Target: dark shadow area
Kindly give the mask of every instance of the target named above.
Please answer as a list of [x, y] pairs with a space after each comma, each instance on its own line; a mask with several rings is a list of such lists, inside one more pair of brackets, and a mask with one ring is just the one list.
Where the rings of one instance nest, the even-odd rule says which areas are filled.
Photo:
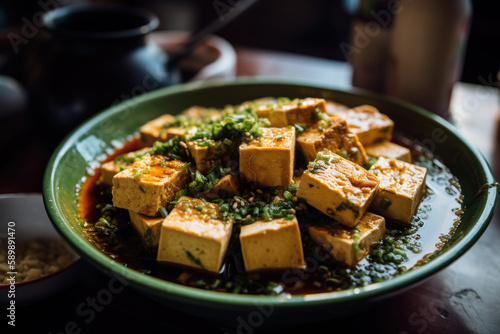
[[[341, 42], [348, 42], [353, 8], [357, 1], [305, 0], [282, 0], [261, 1], [246, 14], [218, 33], [234, 45], [255, 48], [260, 48], [301, 54], [344, 61], [345, 58], [340, 48]], [[200, 0], [147, 0], [143, 1], [135, 0], [63, 1], [11, 0], [0, 3], [0, 74], [18, 75], [20, 64], [13, 57], [6, 34], [13, 29], [19, 29], [27, 21], [33, 21], [34, 14], [61, 3], [122, 3], [146, 8], [154, 12], [160, 19], [160, 29], [173, 29], [190, 30], [204, 25], [212, 20], [223, 17], [231, 7], [244, 0], [216, 0], [212, 1]], [[473, 13], [461, 81], [480, 84], [494, 85], [498, 80], [496, 76], [500, 66], [500, 47], [500, 21], [498, 15], [500, 4], [494, 1], [486, 1], [472, 0]]]

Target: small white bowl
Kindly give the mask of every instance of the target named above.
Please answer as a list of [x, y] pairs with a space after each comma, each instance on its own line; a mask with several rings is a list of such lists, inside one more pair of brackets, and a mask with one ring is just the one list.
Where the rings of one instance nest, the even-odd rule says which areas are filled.
[[[224, 39], [213, 34], [193, 50], [192, 54], [182, 60], [181, 66], [197, 73], [196, 75], [188, 81], [197, 81], [209, 79], [231, 79], [235, 77], [236, 69], [236, 52], [230, 43]], [[186, 41], [190, 34], [188, 31], [158, 31], [150, 34], [150, 39], [168, 54], [178, 49]]]
[[[47, 215], [41, 194], [8, 194], [6, 195], [0, 195], [0, 247], [4, 249], [8, 248], [9, 232], [8, 226], [11, 226], [14, 230], [13, 238], [16, 246], [14, 250], [19, 249], [20, 243], [28, 243], [34, 240], [52, 241], [63, 240], [53, 227]], [[15, 283], [13, 288], [11, 285], [0, 285], [0, 304], [10, 304], [13, 299], [16, 306], [29, 304], [49, 297], [63, 290], [76, 281], [79, 277], [83, 262], [79, 256], [68, 247], [68, 250], [73, 260], [68, 266], [54, 273], [35, 279], [23, 282]], [[20, 256], [17, 252], [15, 256]], [[15, 224], [8, 224], [11, 222]]]

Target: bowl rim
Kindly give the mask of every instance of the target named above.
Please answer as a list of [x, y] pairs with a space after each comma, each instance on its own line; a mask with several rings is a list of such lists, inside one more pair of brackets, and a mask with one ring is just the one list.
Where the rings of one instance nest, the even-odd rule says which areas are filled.
[[[18, 288], [32, 284], [38, 283], [45, 280], [50, 279], [53, 277], [71, 269], [83, 261], [82, 257], [76, 253], [77, 256], [70, 264], [63, 268], [53, 273], [34, 279], [28, 281], [18, 282], [14, 284], [16, 288]], [[42, 193], [38, 193], [12, 193], [0, 194], [0, 200], [11, 198], [21, 198], [30, 197], [43, 199]], [[10, 289], [11, 284], [0, 284], [0, 291]], [[51, 219], [49, 219], [53, 226], [56, 231], [61, 238], [62, 241], [66, 242], [66, 239], [62, 236], [54, 225]]]
[[[75, 234], [58, 213], [58, 209], [55, 203], [56, 198], [53, 186], [55, 167], [66, 151], [76, 143], [79, 135], [86, 132], [110, 115], [117, 113], [126, 107], [126, 101], [100, 112], [73, 130], [59, 145], [54, 152], [46, 168], [43, 185], [44, 202], [50, 218], [55, 227], [73, 248], [88, 261], [110, 275], [118, 275], [129, 280], [130, 284], [148, 292], [162, 295], [169, 294], [169, 298], [187, 302], [192, 301], [213, 307], [217, 305], [243, 308], [273, 305], [288, 309], [307, 306], [324, 306], [343, 303], [352, 303], [365, 299], [391, 294], [421, 282], [444, 268], [464, 254], [480, 237], [487, 227], [493, 216], [499, 195], [494, 187], [486, 190], [483, 194], [487, 196], [484, 210], [475, 218], [476, 222], [470, 231], [440, 255], [416, 269], [382, 282], [347, 290], [314, 294], [288, 296], [283, 294], [276, 296], [242, 295], [204, 290], [186, 286], [145, 275], [113, 260]], [[208, 88], [233, 86], [273, 85], [291, 87], [305, 87], [323, 90], [335, 91], [343, 94], [362, 95], [373, 100], [389, 103], [412, 111], [453, 133], [465, 146], [477, 160], [481, 178], [487, 183], [494, 183], [495, 180], [489, 165], [481, 152], [464, 138], [453, 125], [438, 116], [410, 103], [354, 88], [347, 90], [332, 86], [314, 84], [309, 81], [270, 78], [266, 77], [241, 77], [229, 82], [218, 80], [190, 83], [164, 88], [133, 98], [135, 103], [151, 100], [188, 91], [201, 91]]]

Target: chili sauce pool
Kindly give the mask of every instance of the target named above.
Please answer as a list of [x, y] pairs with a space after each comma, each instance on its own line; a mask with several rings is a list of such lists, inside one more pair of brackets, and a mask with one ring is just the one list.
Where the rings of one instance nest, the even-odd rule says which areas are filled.
[[[239, 227], [235, 225], [224, 264], [217, 275], [179, 266], [169, 265], [156, 262], [154, 253], [144, 249], [143, 243], [130, 224], [127, 210], [112, 207], [111, 187], [101, 186], [98, 182], [100, 171], [96, 169], [94, 175], [86, 177], [78, 187], [79, 209], [81, 218], [85, 221], [84, 234], [94, 245], [112, 259], [140, 272], [169, 281], [199, 288], [231, 293], [246, 294], [308, 294], [342, 290], [363, 286], [392, 278], [425, 263], [428, 257], [441, 249], [457, 227], [463, 212], [461, 189], [457, 179], [451, 173], [436, 157], [411, 144], [411, 140], [400, 136], [395, 136], [395, 142], [411, 149], [414, 163], [427, 168], [426, 193], [421, 202], [417, 212], [409, 225], [404, 227], [387, 220], [386, 234], [367, 256], [353, 268], [346, 268], [333, 262], [325, 251], [311, 240], [307, 231], [308, 222], [312, 222], [320, 212], [308, 205], [306, 210], [297, 211], [297, 218], [300, 223], [305, 260], [307, 266], [305, 270], [294, 269], [247, 274], [244, 269], [239, 240]], [[135, 139], [128, 142], [120, 149], [108, 157], [107, 162], [120, 154], [138, 149], [138, 141]]]

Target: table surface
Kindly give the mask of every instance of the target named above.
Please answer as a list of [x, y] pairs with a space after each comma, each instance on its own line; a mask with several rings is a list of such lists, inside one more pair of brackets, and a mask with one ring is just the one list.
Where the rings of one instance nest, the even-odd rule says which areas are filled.
[[[497, 212], [489, 227], [476, 245], [458, 260], [419, 286], [379, 303], [376, 307], [348, 317], [313, 324], [297, 325], [283, 330], [318, 332], [330, 327], [341, 331], [363, 332], [377, 328], [376, 332], [395, 333], [459, 333], [466, 332], [489, 333], [500, 333], [500, 285], [497, 280], [500, 275], [500, 216]], [[173, 307], [163, 306], [128, 287], [114, 296], [110, 303], [97, 312], [94, 319], [88, 322], [75, 311], [81, 303], [86, 303], [107, 286], [110, 279], [85, 263], [83, 278], [67, 290], [51, 298], [17, 310], [17, 329], [21, 332], [54, 333], [71, 332], [71, 321], [82, 333], [124, 329], [128, 332], [146, 330], [154, 332], [181, 333], [216, 333], [230, 330], [203, 318], [194, 318], [178, 311]], [[31, 192], [40, 192], [43, 169], [53, 147], [43, 141], [43, 131], [30, 124], [28, 116], [24, 115], [0, 124], [0, 152], [3, 157], [13, 157], [0, 168], [0, 193]], [[498, 180], [500, 173], [500, 166], [498, 156], [500, 137], [499, 133], [500, 107], [498, 90], [494, 88], [461, 83], [457, 83], [453, 89], [451, 107], [452, 119], [460, 132], [481, 151], [490, 163]], [[351, 68], [345, 63], [303, 56], [268, 51], [237, 48], [237, 76], [262, 75], [306, 81], [346, 89], [350, 87]], [[23, 183], [16, 182], [12, 175], [23, 175]], [[9, 145], [15, 138], [17, 146]]]

